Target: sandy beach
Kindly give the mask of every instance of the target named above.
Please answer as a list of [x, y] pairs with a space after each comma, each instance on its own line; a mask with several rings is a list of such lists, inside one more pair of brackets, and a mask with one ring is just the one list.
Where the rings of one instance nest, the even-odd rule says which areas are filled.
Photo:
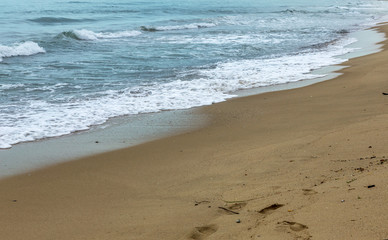
[[[384, 50], [378, 53], [352, 59], [344, 64], [348, 67], [340, 71], [342, 75], [334, 79], [301, 88], [239, 98], [197, 109], [211, 118], [209, 126], [191, 132], [150, 142], [133, 147], [79, 159], [0, 181], [0, 239], [8, 240], [85, 239], [302, 239], [388, 239], [388, 179], [388, 97], [382, 93], [388, 93], [388, 52], [384, 41]], [[388, 25], [379, 27], [379, 31], [388, 32]]]

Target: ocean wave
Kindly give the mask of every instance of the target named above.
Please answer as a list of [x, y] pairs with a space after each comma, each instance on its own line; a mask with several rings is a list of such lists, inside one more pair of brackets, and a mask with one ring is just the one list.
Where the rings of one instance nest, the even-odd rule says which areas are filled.
[[106, 39], [112, 39], [123, 38], [134, 37], [143, 34], [139, 31], [134, 30], [132, 31], [109, 32], [99, 32], [97, 33], [89, 30], [83, 29], [81, 30], [76, 30], [64, 32], [61, 33], [61, 35], [67, 37], [72, 38], [76, 40], [85, 40], [92, 41]]
[[76, 19], [60, 17], [40, 17], [38, 18], [30, 19], [28, 20], [34, 22], [39, 23], [45, 25], [57, 24], [68, 23], [80, 22], [91, 21], [95, 21], [91, 19]]
[[181, 30], [194, 29], [205, 28], [209, 28], [217, 26], [216, 24], [212, 23], [194, 23], [190, 24], [181, 25], [169, 26], [165, 26], [153, 27], [141, 26], [141, 30], [144, 31], [150, 32], [161, 31], [168, 31]]
[[36, 43], [31, 41], [28, 41], [23, 43], [17, 44], [13, 46], [8, 46], [0, 45], [0, 63], [3, 59], [4, 58], [8, 57], [23, 56], [27, 56], [34, 55], [40, 53], [45, 53], [46, 51]]

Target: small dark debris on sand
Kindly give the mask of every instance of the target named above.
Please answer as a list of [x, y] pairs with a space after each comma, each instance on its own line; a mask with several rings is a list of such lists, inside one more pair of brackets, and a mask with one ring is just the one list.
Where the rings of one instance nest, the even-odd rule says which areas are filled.
[[230, 213], [235, 214], [239, 214], [239, 213], [228, 209], [223, 207], [218, 207], [218, 208]]

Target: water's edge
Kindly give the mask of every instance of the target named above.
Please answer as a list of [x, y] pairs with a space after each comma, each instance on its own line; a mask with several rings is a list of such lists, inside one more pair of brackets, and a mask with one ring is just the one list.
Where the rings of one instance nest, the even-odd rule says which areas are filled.
[[[200, 113], [194, 109], [183, 110], [167, 111], [156, 113], [131, 116], [117, 117], [100, 126], [96, 126], [87, 131], [83, 131], [64, 136], [17, 144], [10, 149], [4, 149], [0, 150], [0, 179], [18, 174], [27, 173], [30, 171], [50, 165], [75, 159], [95, 154], [137, 145], [146, 142], [194, 130], [202, 127], [206, 125], [208, 121], [208, 117]], [[385, 35], [374, 29], [368, 29], [349, 34], [359, 41], [347, 47], [359, 49], [340, 57], [346, 59], [358, 57], [374, 53], [379, 51], [381, 46], [377, 44], [385, 39]], [[330, 66], [314, 71], [313, 73], [327, 75], [324, 77], [279, 85], [246, 90], [242, 90], [235, 93], [239, 97], [269, 92], [304, 87], [319, 82], [334, 78], [339, 75], [336, 71], [342, 68], [342, 66]]]

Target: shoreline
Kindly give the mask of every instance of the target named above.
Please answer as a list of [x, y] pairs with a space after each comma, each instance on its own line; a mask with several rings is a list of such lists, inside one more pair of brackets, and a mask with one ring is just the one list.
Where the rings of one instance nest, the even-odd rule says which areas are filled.
[[[0, 179], [37, 170], [49, 166], [101, 153], [122, 149], [158, 139], [191, 131], [201, 127], [208, 121], [206, 116], [202, 114], [196, 113], [194, 109], [167, 111], [163, 112], [137, 115], [112, 119], [107, 124], [95, 126], [88, 130], [57, 137], [22, 143], [17, 144], [10, 149], [0, 150]], [[29, 156], [28, 162], [24, 157]]]
[[[60, 163], [93, 155], [134, 146], [159, 139], [184, 133], [200, 128], [206, 125], [208, 121], [207, 115], [199, 113], [198, 109], [207, 106], [202, 106], [189, 109], [167, 111], [129, 116], [116, 117], [101, 125], [93, 126], [87, 130], [72, 133], [67, 135], [47, 138], [29, 142], [24, 142], [13, 145], [11, 149], [0, 149], [0, 179], [9, 177], [14, 175], [26, 173]], [[268, 92], [280, 91], [303, 87], [334, 78], [340, 75], [338, 71], [345, 67], [344, 65], [333, 65], [312, 71], [312, 74], [325, 75], [324, 77], [320, 77], [283, 84], [250, 89], [240, 90], [234, 93], [237, 96], [230, 99], [232, 99], [260, 94]], [[346, 47], [355, 49], [354, 51], [337, 57], [340, 58], [349, 59], [375, 53], [381, 50], [378, 43], [384, 40], [384, 34], [380, 34], [372, 28], [370, 28], [352, 33], [348, 36], [358, 39], [357, 43], [353, 43]], [[25, 155], [29, 155], [29, 161], [25, 163]], [[66, 149], [72, 149], [70, 152]]]
[[[0, 181], [0, 223], [3, 227], [0, 232], [7, 239], [224, 239], [388, 239], [386, 210], [388, 165], [387, 134], [388, 99], [381, 92], [388, 92], [387, 70], [388, 66], [387, 40], [383, 40], [383, 51], [350, 60], [344, 63], [348, 67], [338, 71], [343, 74], [330, 80], [299, 88], [231, 99], [225, 102], [199, 108], [199, 113], [211, 116], [209, 125], [196, 130], [127, 148], [63, 163], [26, 174], [10, 177]], [[378, 27], [379, 31], [388, 32], [388, 25]]]

